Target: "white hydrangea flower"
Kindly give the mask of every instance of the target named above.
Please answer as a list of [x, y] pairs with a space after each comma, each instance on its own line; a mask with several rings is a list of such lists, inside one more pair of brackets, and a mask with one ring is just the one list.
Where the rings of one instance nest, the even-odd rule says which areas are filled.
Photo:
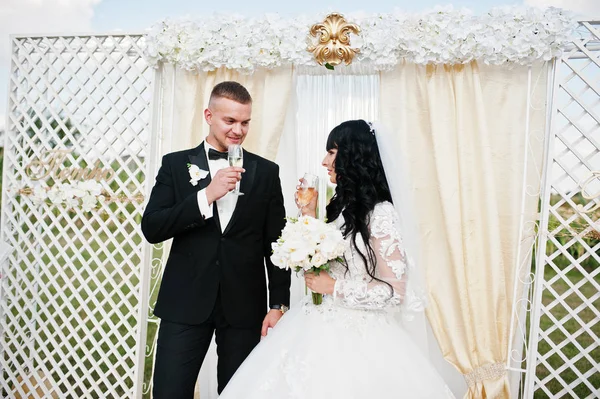
[[97, 196], [101, 194], [102, 190], [102, 186], [98, 181], [94, 180], [86, 180], [84, 181], [80, 181], [77, 183], [77, 187], [81, 190], [82, 190], [92, 195]]
[[[360, 50], [356, 59], [371, 65], [378, 70], [389, 70], [403, 59], [418, 64], [459, 64], [477, 60], [487, 64], [513, 63], [527, 65], [539, 60], [548, 60], [561, 55], [565, 45], [571, 41], [577, 24], [573, 16], [564, 10], [551, 7], [544, 9], [515, 6], [494, 8], [484, 15], [476, 16], [466, 9], [454, 10], [451, 5], [420, 14], [375, 14], [357, 13], [348, 15], [347, 20], [361, 27], [360, 35], [351, 35], [351, 46]], [[149, 63], [168, 62], [187, 70], [211, 71], [223, 67], [249, 73], [259, 67], [272, 69], [286, 64], [317, 66], [307, 48], [307, 42], [314, 41], [308, 34], [311, 25], [324, 19], [325, 13], [315, 15], [286, 19], [274, 14], [268, 14], [258, 18], [246, 18], [234, 15], [220, 14], [198, 21], [168, 19], [153, 25], [145, 39], [145, 53]]]
[[34, 204], [38, 204], [38, 205], [44, 202], [45, 202], [48, 197], [47, 192], [43, 187], [39, 185], [35, 185], [32, 189], [31, 199]]
[[102, 195], [102, 186], [98, 181], [92, 180], [86, 180], [73, 183], [57, 183], [47, 190], [38, 185], [32, 187], [31, 199], [34, 203], [39, 204], [48, 200], [55, 205], [63, 205], [70, 209], [81, 208], [83, 211], [88, 212], [97, 207], [98, 203], [103, 204], [107, 199]]
[[48, 192], [48, 198], [53, 204], [57, 205], [63, 203], [66, 199], [67, 198], [66, 193], [68, 191], [69, 187], [64, 187], [64, 184], [60, 183], [56, 183]]
[[82, 202], [81, 206], [83, 211], [85, 212], [89, 212], [93, 210], [95, 208], [97, 204], [97, 200], [96, 196], [90, 195], [89, 194], [82, 197]]
[[79, 206], [79, 200], [76, 198], [72, 197], [70, 198], [66, 198], [65, 201], [67, 208], [74, 209]]

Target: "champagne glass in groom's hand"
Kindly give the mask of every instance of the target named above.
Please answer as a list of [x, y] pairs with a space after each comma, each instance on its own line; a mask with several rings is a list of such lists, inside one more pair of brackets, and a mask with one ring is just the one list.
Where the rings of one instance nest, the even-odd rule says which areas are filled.
[[[233, 167], [243, 167], [243, 150], [241, 145], [229, 145], [228, 150], [228, 157], [229, 165]], [[235, 188], [231, 193], [231, 194], [240, 196], [244, 194], [240, 190], [240, 182], [238, 181]]]

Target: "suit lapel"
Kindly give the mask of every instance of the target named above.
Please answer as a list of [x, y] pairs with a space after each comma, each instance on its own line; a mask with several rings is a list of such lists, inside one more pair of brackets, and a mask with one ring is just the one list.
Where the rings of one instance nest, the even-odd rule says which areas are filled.
[[[192, 150], [190, 155], [187, 156], [191, 164], [198, 166], [202, 170], [204, 170], [209, 172], [206, 178], [199, 181], [196, 187], [199, 190], [205, 187], [210, 183], [211, 179], [210, 171], [207, 158], [206, 157], [206, 153], [204, 147], [204, 142], [199, 145], [199, 146]], [[199, 188], [199, 186], [203, 186]]]
[[246, 161], [247, 157], [247, 153], [244, 149], [244, 168], [246, 172], [242, 174], [242, 177], [240, 185], [240, 191], [245, 194], [242, 196], [238, 196], [235, 208], [231, 218], [222, 235], [226, 235], [239, 217], [240, 213], [248, 200], [250, 195], [252, 195], [251, 191], [253, 187], [253, 184], [255, 179], [257, 164], [256, 160]]
[[[198, 181], [198, 185], [193, 188], [197, 191], [199, 191], [207, 187], [210, 183], [212, 179], [204, 146], [204, 141], [196, 149], [192, 150], [192, 153], [188, 157], [190, 163], [196, 165], [202, 170], [208, 171], [208, 175], [202, 180]], [[216, 201], [213, 204], [213, 217], [218, 226], [220, 226], [220, 222], [217, 208]]]

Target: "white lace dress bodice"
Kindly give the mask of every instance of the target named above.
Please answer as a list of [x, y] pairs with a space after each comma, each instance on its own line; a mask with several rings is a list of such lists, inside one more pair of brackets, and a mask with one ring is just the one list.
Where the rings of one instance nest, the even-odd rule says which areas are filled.
[[[219, 399], [393, 399], [397, 398], [434, 399], [453, 397], [444, 382], [410, 338], [394, 315], [410, 294], [407, 292], [410, 264], [403, 249], [397, 214], [392, 204], [386, 202], [376, 205], [369, 219], [370, 242], [376, 261], [375, 280], [368, 275], [363, 259], [347, 237], [346, 241], [345, 260], [347, 267], [340, 263], [332, 263], [329, 274], [336, 279], [334, 294], [324, 296], [322, 305], [313, 305], [311, 295], [307, 295], [300, 304], [292, 307], [247, 358], [221, 395]], [[366, 254], [362, 239], [357, 236], [357, 246]], [[343, 222], [339, 220], [334, 222], [339, 229]]]
[[[375, 276], [378, 280], [373, 280], [367, 271], [364, 259], [352, 243], [349, 237], [345, 239], [346, 244], [345, 257], [347, 268], [339, 262], [333, 262], [330, 275], [336, 279], [333, 297], [336, 305], [354, 309], [377, 310], [398, 308], [402, 302], [406, 291], [407, 273], [407, 259], [402, 244], [397, 213], [391, 203], [385, 202], [376, 205], [370, 216], [369, 227], [371, 236], [369, 242], [374, 251], [376, 265]], [[357, 234], [356, 243], [362, 254], [367, 255], [367, 250], [361, 237]], [[335, 221], [337, 228], [342, 229], [343, 223], [342, 217]]]

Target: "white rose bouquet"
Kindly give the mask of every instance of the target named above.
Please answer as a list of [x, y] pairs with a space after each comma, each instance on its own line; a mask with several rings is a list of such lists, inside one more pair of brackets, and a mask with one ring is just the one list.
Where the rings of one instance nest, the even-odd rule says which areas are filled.
[[[273, 264], [283, 269], [293, 269], [297, 272], [302, 271], [310, 271], [317, 275], [322, 271], [329, 271], [329, 262], [333, 260], [341, 261], [345, 250], [344, 239], [341, 233], [335, 226], [309, 216], [303, 216], [298, 219], [289, 218], [280, 238], [272, 244], [273, 253], [271, 257]], [[322, 294], [312, 293], [313, 303], [317, 305], [322, 303]]]

